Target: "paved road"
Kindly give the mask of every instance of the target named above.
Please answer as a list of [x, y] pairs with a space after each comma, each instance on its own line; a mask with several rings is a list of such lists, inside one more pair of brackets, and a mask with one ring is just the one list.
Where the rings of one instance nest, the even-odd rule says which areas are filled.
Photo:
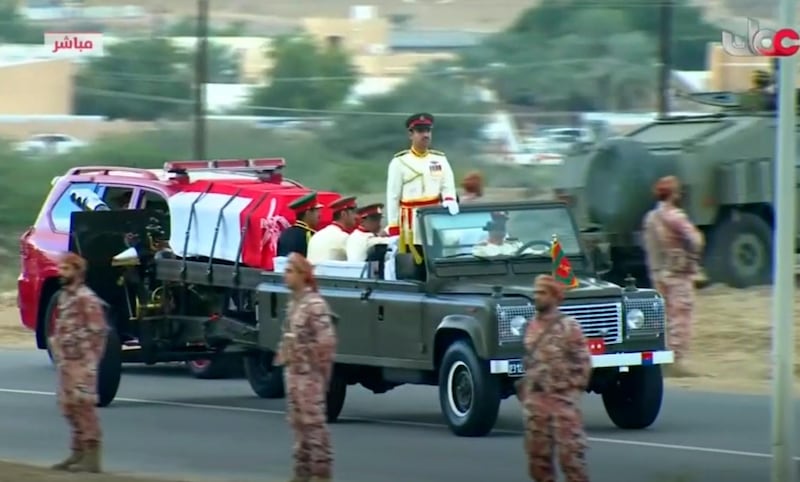
[[[283, 401], [257, 400], [244, 380], [205, 381], [190, 379], [181, 367], [127, 367], [118, 400], [101, 412], [106, 438], [106, 464], [113, 471], [247, 481], [283, 480], [289, 475], [291, 438], [283, 416]], [[379, 397], [359, 388], [350, 389], [341, 422], [333, 427], [337, 480], [348, 482], [444, 481], [474, 482], [526, 480], [521, 442], [520, 406], [512, 399], [503, 403], [497, 432], [483, 439], [456, 438], [443, 426], [434, 389], [423, 387], [402, 387]], [[702, 393], [674, 390], [667, 394], [661, 418], [649, 431], [623, 432], [611, 426], [596, 395], [586, 397], [585, 417], [591, 439], [589, 460], [593, 482], [619, 482], [622, 478], [642, 482], [705, 482], [709, 481], [750, 482], [769, 479], [769, 401], [766, 397]], [[0, 432], [5, 442], [0, 445], [0, 457], [45, 464], [62, 455], [68, 431], [57, 411], [53, 394], [54, 372], [43, 353], [31, 351], [0, 351]]]

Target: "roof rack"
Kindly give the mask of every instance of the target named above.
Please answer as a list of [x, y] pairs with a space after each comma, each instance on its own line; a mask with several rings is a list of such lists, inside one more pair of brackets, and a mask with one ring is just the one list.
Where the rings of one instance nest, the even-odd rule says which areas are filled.
[[149, 180], [159, 180], [158, 176], [154, 173], [146, 169], [130, 167], [108, 166], [83, 166], [69, 169], [65, 175], [88, 175], [92, 174], [99, 175], [130, 174], [134, 174]]
[[190, 171], [205, 171], [214, 170], [236, 172], [243, 172], [270, 173], [282, 169], [286, 164], [285, 159], [281, 158], [264, 158], [262, 159], [238, 159], [186, 161], [177, 161], [165, 162], [163, 168], [165, 172], [180, 174], [186, 174]]

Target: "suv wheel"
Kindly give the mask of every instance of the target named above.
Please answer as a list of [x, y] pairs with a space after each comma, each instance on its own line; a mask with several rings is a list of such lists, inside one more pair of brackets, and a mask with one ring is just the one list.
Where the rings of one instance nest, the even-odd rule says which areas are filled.
[[629, 372], [619, 374], [615, 382], [609, 385], [602, 393], [602, 399], [607, 413], [614, 424], [621, 429], [643, 429], [649, 427], [657, 418], [663, 401], [663, 379], [660, 365], [631, 367]]
[[489, 371], [488, 363], [481, 362], [468, 342], [460, 340], [453, 343], [444, 354], [439, 373], [439, 394], [441, 410], [452, 432], [459, 436], [479, 437], [488, 434], [494, 426], [497, 419], [501, 400], [499, 382]]
[[272, 361], [274, 357], [274, 353], [265, 351], [263, 352], [255, 352], [245, 355], [244, 360], [244, 369], [245, 375], [252, 389], [260, 398], [273, 399], [283, 398], [285, 395], [283, 373], [283, 369], [272, 365]]

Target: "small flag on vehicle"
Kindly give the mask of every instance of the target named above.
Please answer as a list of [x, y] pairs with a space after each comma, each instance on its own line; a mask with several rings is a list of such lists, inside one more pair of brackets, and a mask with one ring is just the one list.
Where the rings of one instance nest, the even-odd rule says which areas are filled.
[[553, 234], [551, 247], [552, 273], [557, 280], [563, 283], [569, 288], [574, 288], [580, 285], [573, 271], [568, 258], [564, 253], [556, 235]]

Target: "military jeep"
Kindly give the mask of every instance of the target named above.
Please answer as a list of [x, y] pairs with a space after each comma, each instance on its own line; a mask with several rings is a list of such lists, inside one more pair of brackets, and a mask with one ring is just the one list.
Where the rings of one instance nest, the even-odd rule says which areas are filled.
[[[579, 320], [592, 351], [594, 370], [588, 390], [601, 395], [608, 414], [618, 428], [641, 429], [653, 424], [660, 410], [664, 390], [660, 365], [673, 362], [673, 353], [665, 349], [665, 315], [663, 299], [653, 290], [638, 290], [632, 282], [625, 289], [594, 277], [590, 258], [581, 245], [575, 223], [566, 206], [559, 203], [521, 202], [498, 204], [473, 204], [464, 207], [455, 217], [440, 208], [427, 208], [418, 212], [422, 241], [423, 264], [418, 266], [410, 253], [395, 256], [395, 281], [370, 274], [386, 270], [384, 265], [372, 271], [359, 262], [348, 279], [345, 263], [337, 262], [335, 275], [331, 277], [328, 263], [316, 266], [320, 290], [337, 316], [338, 346], [335, 371], [328, 396], [329, 420], [334, 421], [343, 406], [347, 385], [360, 384], [377, 394], [407, 383], [438, 386], [441, 409], [451, 430], [459, 436], [483, 436], [491, 431], [497, 419], [500, 401], [514, 394], [513, 381], [523, 375], [521, 337], [526, 321], [533, 317], [532, 280], [536, 275], [551, 272], [550, 239], [555, 234], [581, 282], [580, 286], [568, 291], [561, 310]], [[266, 350], [261, 354], [261, 378], [251, 369], [247, 374], [256, 392], [274, 396], [282, 391], [280, 373], [268, 366], [281, 333], [282, 310], [288, 294], [278, 274], [263, 273], [264, 282], [257, 286], [259, 345]], [[485, 239], [484, 227], [497, 211], [507, 217], [507, 231], [519, 248], [512, 254], [490, 257], [473, 255], [473, 248]]]

